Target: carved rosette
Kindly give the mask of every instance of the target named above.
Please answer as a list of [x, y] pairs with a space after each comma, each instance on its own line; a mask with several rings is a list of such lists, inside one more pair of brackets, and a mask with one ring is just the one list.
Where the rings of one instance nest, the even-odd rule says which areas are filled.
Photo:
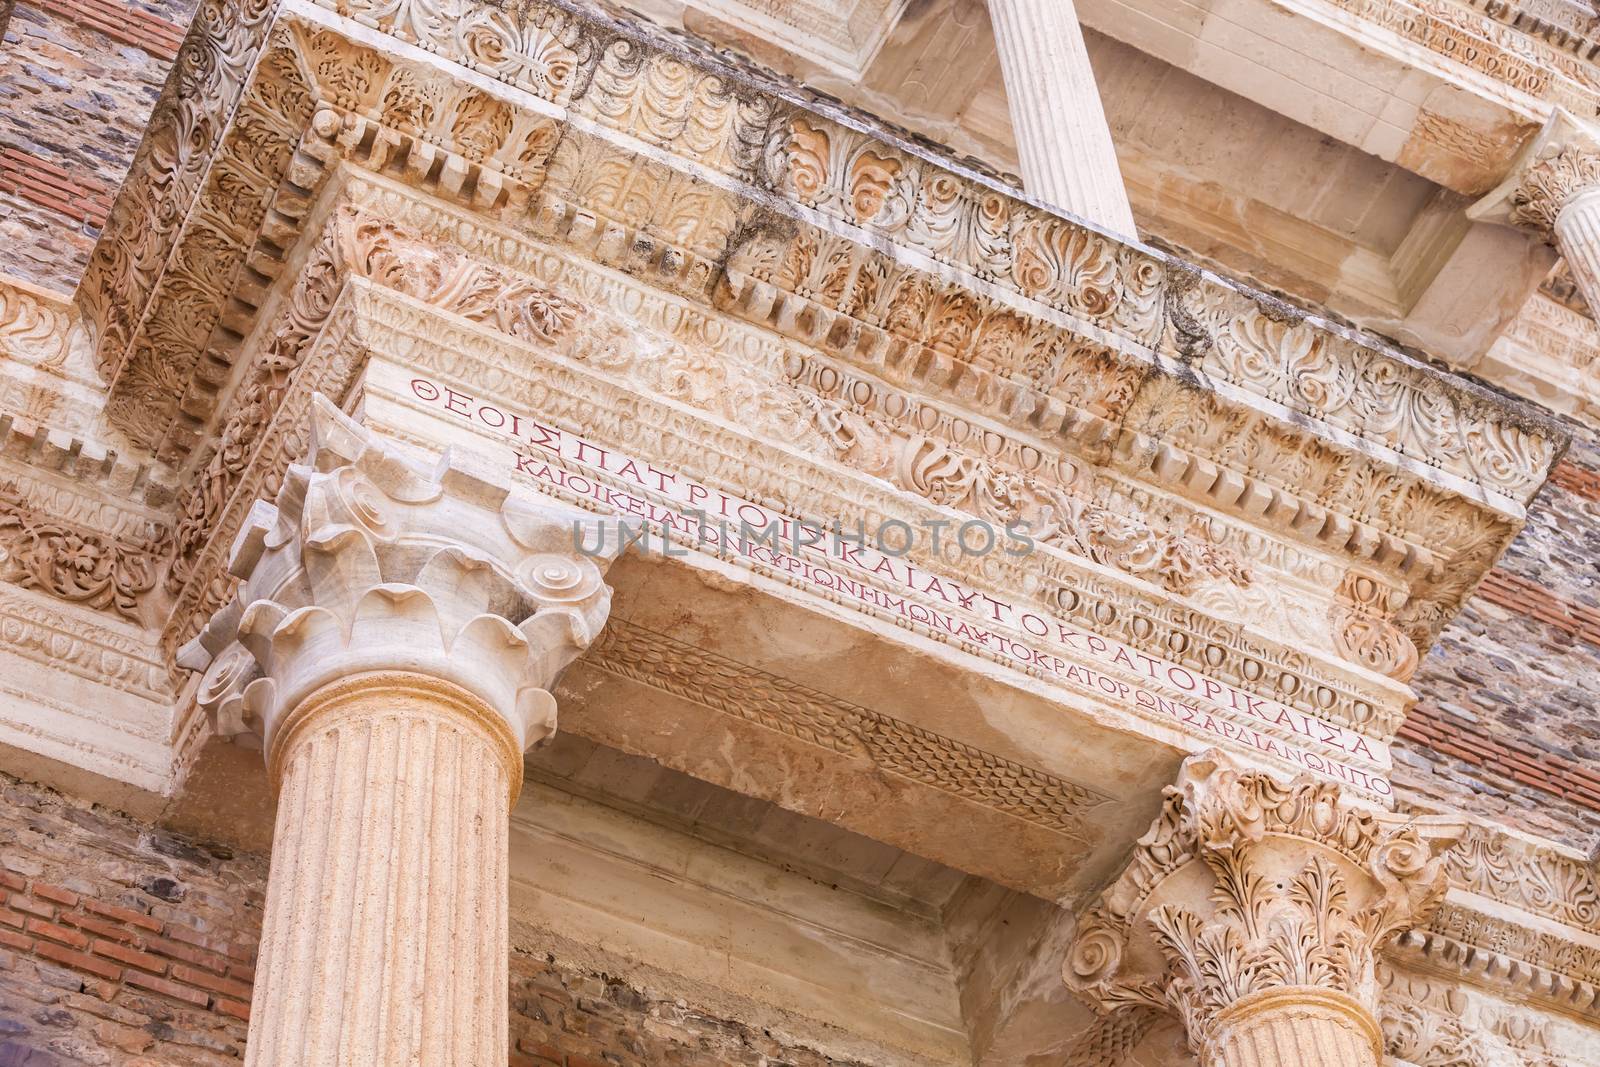
[[1105, 1013], [1146, 1005], [1177, 1012], [1203, 1065], [1348, 1066], [1382, 1060], [1375, 961], [1379, 950], [1396, 934], [1425, 919], [1445, 893], [1446, 880], [1441, 852], [1461, 830], [1440, 817], [1406, 819], [1358, 804], [1336, 785], [1302, 776], [1287, 785], [1263, 772], [1240, 770], [1218, 751], [1188, 759], [1153, 826], [1139, 842], [1127, 869], [1083, 918], [1062, 972], [1069, 986]]
[[[511, 490], [508, 473], [478, 457], [448, 451], [431, 472], [376, 441], [320, 394], [315, 397], [310, 456], [288, 470], [275, 504], [258, 501], [234, 544], [230, 571], [243, 580], [235, 597], [179, 655], [182, 666], [205, 671], [196, 696], [222, 734], [260, 737], [277, 780], [279, 726], [304, 699], [331, 683], [369, 672], [402, 671], [452, 684], [481, 701], [497, 717], [514, 797], [521, 779], [521, 752], [554, 732], [555, 704], [550, 691], [559, 672], [595, 639], [609, 612], [610, 592], [602, 577], [610, 558], [579, 554], [575, 535], [593, 517]], [[589, 533], [582, 544], [605, 541]]]

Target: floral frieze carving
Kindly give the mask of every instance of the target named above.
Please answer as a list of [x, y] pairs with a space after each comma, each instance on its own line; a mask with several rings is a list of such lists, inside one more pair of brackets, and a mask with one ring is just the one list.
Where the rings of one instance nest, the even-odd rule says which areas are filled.
[[1599, 1061], [1593, 1056], [1577, 1058], [1558, 1039], [1550, 1022], [1522, 1005], [1497, 1004], [1443, 979], [1426, 977], [1380, 963], [1377, 972], [1382, 989], [1381, 1019], [1388, 1056], [1414, 1067], [1587, 1067]]
[[24, 588], [36, 589], [67, 602], [113, 612], [135, 622], [140, 622], [141, 599], [154, 587], [159, 568], [151, 545], [132, 545], [44, 518], [6, 496], [0, 496], [0, 576]]

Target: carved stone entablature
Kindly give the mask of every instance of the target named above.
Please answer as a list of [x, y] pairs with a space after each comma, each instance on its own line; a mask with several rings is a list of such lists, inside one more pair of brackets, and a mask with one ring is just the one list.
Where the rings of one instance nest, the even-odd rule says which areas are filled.
[[[197, 697], [223, 735], [257, 735], [275, 762], [286, 715], [322, 686], [363, 673], [404, 667], [460, 686], [494, 709], [517, 754], [555, 730], [555, 702], [549, 691], [566, 665], [595, 639], [608, 614], [611, 594], [602, 577], [606, 555], [580, 555], [573, 546], [575, 514], [513, 487], [502, 467], [476, 456], [448, 453], [428, 471], [371, 436], [318, 394], [315, 401], [311, 450], [304, 465], [291, 466], [274, 504], [259, 502], [233, 548], [231, 569], [242, 581], [238, 594], [181, 654], [182, 665], [205, 672]], [[521, 782], [520, 759], [506, 769], [509, 782]]]
[[97, 441], [49, 429], [6, 415], [0, 415], [0, 579], [85, 607], [109, 612], [146, 627], [165, 623], [169, 600], [156, 586], [166, 567], [165, 546], [170, 530], [169, 516], [174, 494], [160, 465], [126, 458]]
[[[1126, 610], [1127, 591], [1041, 553], [1024, 566], [993, 556], [983, 563], [999, 588], [1017, 591], [1037, 582], [1051, 608], [1065, 608], [1073, 624], [1116, 637], [1312, 714], [1387, 738], [1396, 726], [1402, 696], [1326, 670], [1310, 652], [1333, 656], [1326, 621], [1343, 568], [1295, 544], [1157, 496], [1111, 472], [1045, 454], [1023, 438], [988, 430], [979, 441], [959, 410], [904, 391], [878, 397], [879, 384], [849, 376], [827, 358], [684, 305], [680, 298], [521, 240], [382, 181], [353, 177], [341, 187], [297, 285], [275, 305], [251, 373], [228, 401], [222, 446], [208, 456], [184, 499], [170, 583], [181, 604], [167, 639], [180, 644], [228, 595], [221, 558], [253, 495], [267, 490], [304, 443], [303, 418], [273, 414], [273, 404], [301, 412], [306, 391], [319, 388], [339, 396], [367, 350], [409, 352], [416, 369], [475, 393], [528, 404], [537, 393], [549, 418], [557, 412], [549, 374], [532, 368], [527, 344], [558, 351], [586, 375], [561, 374], [595, 398], [574, 401], [574, 425], [595, 425], [584, 404], [617, 411], [625, 403], [597, 384], [606, 378], [749, 428], [828, 467], [839, 465], [889, 480], [932, 506], [961, 510], [1002, 525], [1028, 500], [1027, 517], [1044, 543], [1190, 599], [1192, 608], [1146, 593], [1138, 612]], [[749, 497], [806, 514], [856, 515], [864, 503], [852, 495], [808, 499], [816, 480], [797, 493], [778, 473], [747, 467], [716, 479]], [[352, 278], [371, 280], [438, 310], [431, 315], [412, 312], [398, 335], [371, 318], [374, 312], [334, 317], [329, 310]], [[611, 445], [637, 447], [662, 460], [666, 445], [631, 440], [652, 419], [621, 423]], [[1296, 635], [1292, 648], [1246, 635], [1246, 625]], [[886, 498], [867, 509], [879, 521], [903, 517], [906, 505]], [[513, 263], [518, 272], [460, 254], [460, 246]], [[498, 343], [463, 329], [454, 315], [497, 332]], [[692, 441], [685, 441], [687, 465], [702, 462]], [[1304, 622], [1278, 621], [1289, 607], [1304, 614]], [[1217, 599], [1222, 589], [1238, 591], [1244, 600]], [[867, 388], [868, 404], [849, 402]]]
[[1480, 896], [1600, 937], [1600, 868], [1595, 861], [1548, 845], [1540, 845], [1485, 826], [1472, 826], [1446, 857], [1451, 885]]
[[103, 402], [102, 385], [86, 335], [70, 302], [55, 294], [37, 289], [17, 279], [0, 276], [0, 357], [8, 370], [0, 391], [0, 412], [30, 424], [42, 424], [60, 432], [98, 440], [107, 437], [100, 410]]
[[[1159, 600], [1135, 614], [1109, 608], [1126, 594], [1095, 590], [1081, 572], [1037, 559], [1003, 583], [1017, 589], [1037, 581], [1050, 605], [1067, 608], [1079, 625], [1106, 632], [1104, 618], [1115, 619], [1117, 638], [1278, 698], [1293, 707], [1387, 737], [1398, 722], [1399, 698], [1361, 696], [1314, 665], [1302, 650], [1342, 655], [1328, 643], [1328, 615], [1343, 609], [1334, 589], [1349, 579], [1337, 564], [1271, 534], [1156, 496], [1120, 475], [1049, 453], [1023, 436], [985, 429], [981, 440], [955, 407], [884, 386], [829, 359], [705, 313], [688, 313], [680, 299], [558, 255], [387, 183], [355, 177], [344, 184], [295, 287], [277, 304], [248, 377], [229, 401], [222, 440], [184, 500], [171, 579], [181, 607], [169, 639], [182, 640], [227, 596], [219, 559], [257, 483], [271, 481], [303, 444], [303, 420], [273, 416], [278, 398], [300, 411], [306, 389], [321, 388], [339, 396], [370, 342], [348, 332], [348, 319], [328, 326], [328, 309], [348, 277], [369, 278], [501, 332], [512, 342], [549, 343], [593, 372], [630, 378], [630, 385], [765, 431], [811, 455], [890, 480], [935, 504], [958, 508], [1000, 524], [1023, 512], [1047, 543], [1149, 581], [1165, 592], [1189, 594], [1195, 610]], [[1296, 650], [1268, 647], [1244, 637], [1239, 621], [1295, 636]], [[437, 244], [447, 239], [514, 264], [517, 274]], [[424, 358], [482, 344], [468, 337], [447, 343], [436, 333]], [[1385, 597], [1400, 595], [1392, 578], [1373, 578]], [[522, 365], [514, 343], [503, 360]], [[748, 481], [758, 500], [772, 493]], [[307, 370], [288, 388], [304, 359]]]
[[1408, 819], [1360, 806], [1334, 785], [1302, 777], [1287, 785], [1265, 773], [1241, 771], [1219, 753], [1207, 753], [1187, 761], [1154, 826], [1139, 842], [1127, 869], [1082, 918], [1063, 970], [1068, 985], [1105, 1012], [1141, 1007], [1171, 1008], [1183, 1019], [1191, 1044], [1205, 1065], [1250, 1062], [1229, 1052], [1242, 1033], [1264, 1026], [1280, 1011], [1307, 1013], [1326, 1021], [1325, 1041], [1350, 1045], [1349, 1057], [1316, 1062], [1377, 1062], [1378, 955], [1399, 932], [1427, 918], [1445, 893], [1443, 849], [1462, 830], [1458, 822], [1433, 816]]
[[[890, 565], [877, 571], [834, 559], [849, 577], [843, 592], [763, 553], [727, 553], [732, 560], [855, 612], [879, 615], [901, 626], [939, 619], [930, 636], [1050, 682], [1086, 688], [1090, 699], [1106, 695], [1095, 677], [1023, 655], [1024, 641], [1055, 648], [1066, 657], [1092, 656], [1105, 671], [1165, 687], [1131, 659], [1132, 649], [1184, 667], [1172, 677], [1200, 693], [1195, 677], [1215, 677], [1247, 691], [1271, 693], [1310, 719], [1368, 733], [1366, 742], [1347, 736], [1342, 754], [1376, 758], [1397, 721], [1399, 687], [1367, 672], [1347, 669], [1253, 628], [1248, 620], [1224, 621], [1213, 611], [1190, 607], [1166, 592], [1045, 543], [1023, 558], [998, 552], [951, 561], [935, 550], [927, 530], [932, 521], [951, 522], [952, 512], [930, 500], [841, 467], [828, 448], [792, 447], [778, 470], [760, 458], [781, 446], [783, 421], [768, 424], [760, 406], [749, 404], [737, 429], [650, 391], [621, 387], [609, 374], [634, 360], [612, 346], [586, 347], [583, 327], [552, 347], [565, 357], [461, 321], [362, 282], [332, 316], [335, 327], [347, 316], [361, 324], [350, 328], [375, 354], [362, 386], [365, 411], [385, 432], [422, 446], [456, 426], [506, 447], [505, 458], [551, 493], [586, 507], [614, 510], [611, 493], [626, 495], [636, 516], [648, 500], [670, 509], [674, 500], [630, 478], [623, 456], [786, 515], [842, 517], [872, 532], [892, 521], [918, 528], [904, 559], [940, 581], [907, 586]], [[1321, 743], [1328, 735], [1261, 707], [1243, 736]], [[564, 454], [547, 456], [527, 440], [532, 423], [561, 430]], [[1215, 730], [1207, 714], [1187, 710], [1182, 726]], [[1133, 709], [1158, 720], [1167, 716], [1151, 695]], [[676, 377], [673, 361], [653, 358], [640, 365]], [[662, 351], [646, 332], [631, 335], [647, 354]], [[604, 312], [586, 311], [580, 322], [604, 325]], [[989, 605], [974, 614], [961, 603]], [[1061, 637], [1044, 619], [1066, 626]]]
[[1496, 993], [1534, 1000], [1557, 1010], [1600, 1021], [1600, 868], [1589, 858], [1552, 844], [1535, 841], [1500, 830], [1473, 824], [1444, 858], [1450, 889], [1443, 903], [1424, 924], [1401, 937], [1392, 953], [1394, 960], [1457, 976], [1463, 983]]
[[[299, 258], [297, 233], [334, 158], [382, 169], [512, 224], [550, 235], [692, 299], [708, 299], [886, 377], [1194, 500], [1373, 566], [1407, 574], [1409, 600], [1393, 620], [1423, 646], [1521, 520], [1521, 509], [1561, 447], [1560, 433], [1471, 386], [1154, 253], [1077, 227], [894, 143], [798, 106], [709, 63], [554, 8], [468, 8], [465, 23], [437, 18], [425, 3], [348, 11], [392, 38], [383, 50], [327, 9], [289, 0], [274, 15], [211, 3], [197, 20], [177, 77], [190, 79], [183, 107], [166, 98], [79, 295], [103, 369], [114, 377], [111, 414], [136, 438], [175, 456], [218, 420], [217, 402], [246, 370], [234, 367], [273, 280]], [[237, 100], [228, 131], [196, 128], [194, 114], [220, 113]], [[1196, 561], [1178, 553], [1168, 571], [1180, 581]]]
[[1387, 1054], [1397, 1063], [1413, 1067], [1595, 1067], [1600, 1057], [1593, 1030], [1536, 1009], [1525, 1002], [1503, 1000], [1463, 988], [1448, 979], [1382, 963], [1377, 973], [1382, 989], [1381, 1017]]

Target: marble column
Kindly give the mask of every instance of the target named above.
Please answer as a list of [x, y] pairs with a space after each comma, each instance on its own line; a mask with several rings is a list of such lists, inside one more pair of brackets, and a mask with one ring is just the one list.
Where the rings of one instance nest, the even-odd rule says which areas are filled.
[[1017, 144], [1025, 191], [1031, 196], [1124, 237], [1135, 238], [1137, 233], [1073, 0], [987, 0]]
[[610, 608], [602, 560], [577, 553], [574, 526], [594, 520], [513, 490], [502, 466], [451, 453], [429, 470], [389, 450], [318, 396], [310, 459], [289, 470], [275, 504], [257, 503], [235, 545], [232, 570], [243, 581], [237, 596], [183, 652], [180, 663], [205, 672], [196, 697], [223, 733], [260, 739], [279, 799], [246, 1057], [248, 1067], [387, 1067], [394, 1064], [482, 1067], [507, 1059], [508, 817], [521, 785], [523, 752], [555, 730], [555, 676], [595, 638]]
[[1384, 1061], [1374, 969], [1378, 953], [1399, 933], [1426, 919], [1443, 895], [1445, 880], [1440, 852], [1463, 831], [1459, 823], [1439, 817], [1403, 818], [1358, 802], [1333, 784], [1304, 776], [1286, 784], [1264, 772], [1243, 770], [1215, 750], [1187, 760], [1154, 825], [1138, 843], [1127, 869], [1082, 918], [1062, 970], [1068, 985], [1103, 1012], [1152, 1007], [1177, 1013], [1202, 1067], [1375, 1067]]

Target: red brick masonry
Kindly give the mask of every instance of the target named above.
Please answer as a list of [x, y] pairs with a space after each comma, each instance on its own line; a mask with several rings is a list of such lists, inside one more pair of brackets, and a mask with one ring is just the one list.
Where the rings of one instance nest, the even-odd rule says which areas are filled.
[[184, 37], [184, 29], [143, 9], [109, 0], [27, 0], [31, 5], [79, 25], [95, 30], [116, 41], [137, 47], [168, 62], [175, 58]]
[[1477, 595], [1492, 603], [1517, 613], [1535, 618], [1589, 644], [1600, 647], [1600, 611], [1565, 599], [1536, 583], [1496, 567], [1489, 572], [1477, 590]]
[[1553, 469], [1548, 483], [1587, 500], [1600, 501], [1600, 472], [1590, 470], [1569, 462], [1562, 462]]
[[110, 1002], [120, 985], [133, 986], [247, 1020], [254, 946], [208, 936], [188, 926], [155, 918], [151, 914], [87, 897], [57, 885], [0, 871], [0, 885], [9, 891], [0, 910], [0, 945], [45, 959], [99, 981], [85, 981], [85, 990]]
[[1399, 736], [1474, 765], [1509, 777], [1528, 786], [1565, 798], [1588, 809], [1600, 811], [1600, 771], [1511, 739], [1493, 737], [1475, 724], [1423, 703], [1414, 706], [1399, 731]]
[[103, 227], [112, 203], [113, 192], [95, 179], [73, 176], [64, 169], [26, 152], [10, 147], [2, 147], [0, 151], [0, 191], [15, 194], [40, 206], [60, 213], [80, 223], [86, 223], [97, 228]]

